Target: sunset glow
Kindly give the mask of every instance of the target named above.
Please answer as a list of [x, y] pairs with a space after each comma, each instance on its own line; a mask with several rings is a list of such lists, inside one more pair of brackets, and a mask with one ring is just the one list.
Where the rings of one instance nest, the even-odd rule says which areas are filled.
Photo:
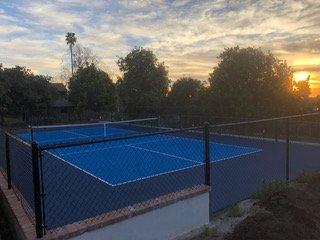
[[308, 72], [302, 71], [298, 71], [300, 72], [295, 72], [293, 75], [294, 82], [295, 81], [300, 82], [298, 81], [303, 81], [307, 80], [310, 74]]
[[184, 76], [188, 76], [206, 81], [213, 68], [217, 66], [219, 54], [226, 48], [235, 46], [244, 47], [260, 47], [264, 50], [269, 51], [281, 60], [285, 60], [296, 71], [294, 78], [297, 81], [305, 80], [311, 72], [310, 86], [312, 90], [312, 95], [320, 94], [320, 33], [318, 13], [320, 12], [320, 0], [298, 1], [285, 0], [281, 1], [230, 1], [208, 0], [197, 1], [191, 0], [170, 1], [162, 0], [142, 0], [138, 1], [128, 0], [94, 0], [90, 1], [74, 0], [45, 1], [35, 0], [0, 1], [0, 23], [2, 27], [0, 31], [0, 62], [7, 66], [13, 66], [18, 65], [25, 66], [40, 74], [46, 74], [56, 77], [58, 81], [62, 63], [69, 63], [68, 48], [64, 40], [65, 32], [76, 32], [78, 43], [91, 49], [96, 53], [101, 61], [101, 68], [109, 73], [114, 80], [121, 74], [116, 63], [119, 56], [125, 56], [134, 46], [141, 46], [152, 50], [160, 61], [164, 61], [169, 68], [169, 76], [172, 81]]

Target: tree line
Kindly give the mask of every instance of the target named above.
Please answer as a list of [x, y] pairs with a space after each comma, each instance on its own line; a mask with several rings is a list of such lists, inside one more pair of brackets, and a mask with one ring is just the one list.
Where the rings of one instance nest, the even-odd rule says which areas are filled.
[[[263, 51], [259, 48], [250, 47], [246, 48], [234, 47], [225, 49], [218, 57], [218, 63], [209, 75], [207, 83], [191, 77], [183, 77], [173, 82], [168, 78], [168, 69], [163, 62], [159, 61], [153, 51], [141, 47], [135, 48], [125, 56], [118, 59], [117, 64], [122, 74], [115, 83], [108, 74], [99, 67], [98, 60], [89, 49], [76, 46], [73, 57], [76, 62], [73, 75], [68, 80], [68, 99], [73, 105], [77, 112], [92, 111], [96, 113], [105, 112], [120, 114], [128, 118], [134, 118], [147, 115], [176, 114], [198, 114], [206, 117], [217, 116], [240, 118], [252, 118], [277, 116], [310, 111], [317, 106], [317, 100], [309, 97], [310, 91], [308, 80], [297, 83], [293, 81], [293, 69], [284, 61], [278, 59], [272, 53]], [[0, 69], [0, 80], [1, 122], [4, 123], [5, 115], [22, 115], [27, 112], [50, 108], [51, 104], [58, 96], [57, 89], [52, 85], [52, 77], [34, 74], [26, 68], [18, 66], [10, 68], [4, 68], [1, 64]]]

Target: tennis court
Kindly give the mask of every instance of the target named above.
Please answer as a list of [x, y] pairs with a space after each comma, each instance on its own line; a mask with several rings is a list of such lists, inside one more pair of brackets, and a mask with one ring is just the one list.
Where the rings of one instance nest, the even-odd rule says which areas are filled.
[[[76, 146], [50, 149], [48, 152], [61, 160], [111, 186], [116, 186], [122, 184], [172, 172], [200, 166], [204, 164], [204, 152], [203, 141], [198, 139], [162, 134], [159, 135], [126, 139], [90, 144], [83, 148], [83, 146]], [[58, 129], [48, 128], [39, 132], [35, 132], [33, 137], [40, 145], [79, 139], [112, 136], [126, 136], [137, 132], [132, 129], [120, 128], [124, 125], [117, 125], [117, 128], [111, 127], [101, 123], [101, 124], [61, 127]], [[210, 145], [210, 152], [216, 153], [211, 157], [211, 161], [219, 161], [254, 153], [261, 151], [260, 149], [227, 144], [220, 144], [211, 142]], [[22, 139], [27, 140], [31, 138], [28, 132], [18, 134]]]
[[[266, 132], [266, 124], [271, 121], [246, 123], [240, 128], [235, 125], [219, 127], [213, 125], [209, 130], [204, 126], [180, 129], [168, 129], [156, 124], [157, 119], [140, 119], [142, 120], [115, 122], [103, 122], [84, 124], [58, 125], [33, 127], [2, 138], [9, 147], [9, 157], [11, 169], [11, 181], [32, 212], [36, 212], [34, 199], [36, 199], [32, 188], [34, 179], [34, 162], [39, 164], [38, 182], [41, 188], [37, 194], [37, 199], [41, 198], [42, 217], [38, 217], [43, 223], [46, 230], [52, 230], [68, 224], [109, 214], [116, 214], [127, 209], [143, 207], [150, 201], [201, 185], [210, 183], [210, 213], [214, 213], [251, 196], [264, 184], [275, 180], [284, 181], [289, 174], [293, 179], [303, 171], [312, 171], [320, 169], [319, 155], [320, 147], [319, 143], [295, 142], [285, 143], [283, 132], [273, 138], [274, 128]], [[2, 163], [2, 169], [6, 169], [6, 165]]]

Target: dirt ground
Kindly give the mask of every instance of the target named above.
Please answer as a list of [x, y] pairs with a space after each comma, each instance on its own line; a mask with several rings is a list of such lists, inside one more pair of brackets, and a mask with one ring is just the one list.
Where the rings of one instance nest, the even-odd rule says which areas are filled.
[[251, 215], [240, 221], [234, 228], [232, 232], [223, 236], [216, 230], [206, 230], [196, 237], [190, 238], [193, 240], [216, 240], [220, 239], [229, 240], [301, 240], [320, 240], [320, 173], [314, 174], [304, 174], [295, 182], [288, 186], [284, 185], [278, 189], [269, 193], [262, 197], [255, 204], [258, 210]]
[[258, 204], [267, 211], [258, 211], [255, 215], [248, 217], [243, 221], [234, 229], [233, 233], [226, 237], [226, 240], [254, 240], [258, 239], [265, 240], [284, 240], [288, 239], [293, 240], [304, 240], [320, 239], [320, 173], [315, 174], [306, 174], [300, 177], [297, 182], [282, 188], [261, 200]]

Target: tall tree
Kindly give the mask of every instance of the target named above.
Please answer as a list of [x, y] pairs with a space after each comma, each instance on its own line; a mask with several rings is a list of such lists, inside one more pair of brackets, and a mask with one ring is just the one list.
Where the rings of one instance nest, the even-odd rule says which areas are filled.
[[75, 45], [77, 38], [76, 40], [75, 33], [68, 32], [66, 35], [66, 39], [65, 39], [67, 43], [67, 45], [69, 45], [70, 52], [71, 62], [71, 70], [73, 76], [74, 70], [73, 53], [73, 46]]
[[292, 68], [288, 66], [286, 62], [278, 59], [269, 52], [265, 53], [260, 49], [250, 47], [246, 48], [232, 47], [234, 48], [227, 48], [224, 52], [220, 54], [218, 66], [214, 69], [209, 78], [210, 86], [213, 96], [219, 102], [215, 103], [222, 108], [221, 114], [226, 114], [230, 116], [246, 117], [250, 117], [286, 114], [290, 111], [294, 111], [295, 107], [293, 102]]
[[51, 79], [50, 77], [41, 75], [34, 75], [30, 70], [23, 67], [17, 66], [13, 68], [6, 68], [2, 69], [1, 74], [4, 80], [4, 84], [6, 89], [6, 94], [5, 98], [9, 100], [11, 99], [11, 103], [7, 107], [7, 111], [12, 114], [21, 114], [27, 112], [34, 112], [35, 110], [39, 110], [50, 107], [50, 105], [57, 96], [56, 90], [50, 81]]
[[168, 105], [172, 108], [173, 112], [183, 114], [193, 114], [202, 112], [202, 100], [205, 89], [203, 83], [199, 80], [188, 77], [183, 77], [174, 82], [168, 95]]
[[113, 111], [115, 107], [115, 85], [110, 78], [107, 73], [97, 68], [93, 63], [89, 66], [85, 67], [80, 67], [73, 76], [70, 80], [69, 85], [70, 92], [69, 93], [70, 101], [80, 110], [91, 110], [97, 112], [109, 111]]
[[74, 47], [73, 52], [74, 70], [76, 70], [80, 68], [84, 68], [89, 66], [93, 64], [96, 66], [98, 66], [98, 58], [90, 48], [82, 46], [83, 45], [77, 44]]
[[169, 80], [168, 77], [168, 73], [164, 64], [159, 62], [154, 53], [150, 50], [142, 48], [135, 48], [125, 57], [120, 57], [117, 63], [120, 69], [123, 73], [123, 77], [117, 81], [119, 98], [124, 112], [130, 117], [136, 117], [143, 114], [157, 113], [168, 91]]
[[4, 70], [1, 64], [0, 65], [0, 125], [3, 125], [4, 123], [4, 117], [7, 111], [7, 109], [11, 101], [11, 100], [8, 95], [8, 91], [9, 91], [8, 87], [3, 75], [4, 75], [3, 72]]
[[[79, 68], [83, 67], [82, 68], [90, 66], [92, 64], [96, 65], [94, 66], [99, 66], [100, 62], [98, 57], [93, 51], [93, 50], [78, 43], [73, 46], [72, 50], [72, 54], [73, 70], [75, 73]], [[69, 65], [65, 63], [63, 59], [61, 61], [61, 68], [59, 73], [56, 77], [59, 81], [63, 81], [64, 83], [68, 83], [70, 78], [73, 76], [71, 75], [70, 74]]]

